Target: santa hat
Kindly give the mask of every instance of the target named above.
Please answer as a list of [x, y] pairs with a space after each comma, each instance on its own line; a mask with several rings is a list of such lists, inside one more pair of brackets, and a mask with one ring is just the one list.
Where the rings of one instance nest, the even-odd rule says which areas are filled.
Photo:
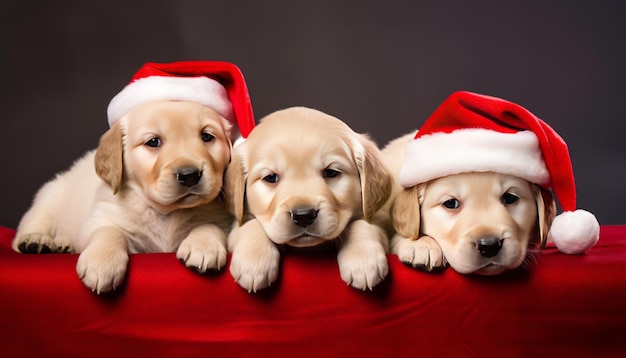
[[153, 101], [169, 100], [188, 101], [196, 102], [211, 108], [233, 124], [232, 138], [238, 137], [239, 132], [245, 139], [255, 125], [253, 113], [246, 83], [242, 74], [238, 67], [232, 63], [216, 61], [183, 61], [168, 63], [146, 63], [135, 74], [128, 85], [111, 100], [107, 109], [108, 121], [110, 126], [138, 105]]
[[552, 223], [548, 236], [560, 251], [567, 253], [582, 253], [597, 243], [599, 236], [599, 224], [595, 216], [588, 211], [577, 210], [575, 182], [570, 157], [566, 143], [550, 126], [521, 106], [501, 99], [468, 92], [456, 92], [443, 102], [426, 121], [413, 140], [407, 144], [406, 155], [399, 178], [402, 187], [409, 187], [441, 177], [467, 172], [495, 172], [516, 176], [527, 180], [553, 192], [557, 198], [564, 212], [558, 215]]

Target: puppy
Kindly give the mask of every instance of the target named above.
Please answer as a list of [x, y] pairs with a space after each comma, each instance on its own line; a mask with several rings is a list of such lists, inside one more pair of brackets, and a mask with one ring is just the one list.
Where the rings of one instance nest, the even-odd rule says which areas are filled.
[[130, 253], [149, 252], [177, 252], [177, 257], [187, 266], [200, 272], [223, 267], [226, 262], [226, 236], [234, 220], [226, 209], [220, 194], [223, 182], [223, 176], [230, 159], [230, 124], [212, 109], [194, 102], [180, 101], [159, 101], [140, 105], [123, 117], [102, 136], [98, 148], [77, 161], [69, 171], [62, 173], [42, 187], [36, 196], [32, 206], [20, 222], [13, 244], [14, 250], [24, 253], [75, 252], [80, 253], [77, 264], [77, 273], [86, 286], [98, 293], [114, 289], [120, 285], [125, 275]]
[[388, 271], [387, 259], [388, 239], [383, 230], [370, 222], [374, 213], [383, 205], [390, 195], [392, 179], [382, 162], [378, 148], [367, 136], [355, 133], [341, 120], [316, 110], [302, 107], [294, 107], [275, 112], [265, 117], [244, 142], [235, 148], [232, 162], [227, 171], [225, 188], [231, 209], [240, 224], [231, 231], [228, 240], [228, 250], [233, 253], [229, 270], [237, 282], [251, 293], [270, 285], [277, 279], [280, 255], [277, 245], [297, 247], [311, 247], [333, 241], [337, 243], [340, 275], [343, 281], [358, 289], [372, 288], [384, 279]]
[[[391, 217], [397, 233], [392, 239], [391, 250], [402, 261], [415, 267], [430, 271], [443, 268], [448, 264], [459, 273], [467, 274], [494, 275], [519, 267], [540, 247], [545, 244], [548, 230], [555, 215], [555, 203], [550, 192], [518, 177], [490, 172], [477, 173], [471, 172], [442, 177], [407, 189], [401, 189], [396, 181]], [[389, 144], [382, 152], [395, 175], [399, 173], [404, 154], [404, 147], [413, 135], [407, 135]]]

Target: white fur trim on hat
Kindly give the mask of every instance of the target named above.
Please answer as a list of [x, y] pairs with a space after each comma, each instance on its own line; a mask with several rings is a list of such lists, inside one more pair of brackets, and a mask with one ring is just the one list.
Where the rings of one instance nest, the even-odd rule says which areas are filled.
[[440, 132], [432, 134], [426, 134], [407, 143], [405, 159], [399, 175], [400, 184], [404, 187], [409, 187], [441, 177], [468, 172], [494, 172], [513, 175], [543, 186], [549, 186], [550, 177], [540, 149], [538, 139], [532, 131], [522, 131], [514, 133], [503, 133], [485, 129], [459, 129], [449, 133]]
[[599, 239], [600, 229], [599, 223], [594, 215], [586, 210], [580, 210], [564, 212], [556, 216], [550, 228], [548, 235], [548, 240], [553, 242], [560, 251], [567, 254], [580, 254], [584, 252], [595, 245]]
[[107, 109], [108, 121], [110, 126], [138, 105], [148, 102], [166, 100], [193, 101], [208, 106], [225, 118], [232, 121], [233, 117], [232, 105], [225, 87], [215, 80], [205, 77], [181, 77], [151, 76], [139, 79], [129, 84], [111, 100]]

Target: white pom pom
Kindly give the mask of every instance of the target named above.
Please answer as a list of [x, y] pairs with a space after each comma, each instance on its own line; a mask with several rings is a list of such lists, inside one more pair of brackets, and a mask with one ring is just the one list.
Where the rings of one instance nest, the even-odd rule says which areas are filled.
[[581, 254], [596, 244], [599, 238], [600, 226], [595, 216], [590, 212], [583, 210], [577, 210], [561, 213], [555, 218], [552, 224], [548, 235], [549, 239], [553, 242], [560, 251], [567, 254]]

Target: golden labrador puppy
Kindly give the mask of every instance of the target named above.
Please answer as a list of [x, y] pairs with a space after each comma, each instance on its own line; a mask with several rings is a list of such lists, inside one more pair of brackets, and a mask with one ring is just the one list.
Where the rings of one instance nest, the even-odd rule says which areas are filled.
[[[555, 203], [549, 191], [518, 177], [490, 172], [471, 172], [446, 176], [402, 190], [396, 181], [391, 217], [397, 233], [392, 239], [391, 250], [402, 262], [430, 271], [443, 268], [448, 264], [457, 271], [465, 274], [472, 273], [486, 275], [494, 275], [520, 266], [540, 247], [546, 242], [547, 233], [555, 214]], [[406, 143], [414, 137], [412, 133], [390, 143], [382, 152], [393, 172], [399, 173], [405, 153]]]
[[130, 253], [147, 252], [177, 252], [177, 257], [189, 267], [201, 272], [222, 267], [226, 264], [226, 235], [232, 224], [232, 217], [226, 209], [220, 195], [224, 173], [231, 157], [230, 123], [210, 108], [194, 102], [182, 101], [160, 101], [146, 103], [135, 108], [117, 122], [102, 137], [98, 148], [77, 161], [70, 170], [59, 175], [40, 189], [32, 206], [20, 222], [13, 244], [14, 250], [25, 253], [56, 252], [80, 252], [77, 267], [77, 273], [86, 286], [99, 293], [114, 289], [120, 285], [125, 275]]
[[228, 249], [233, 253], [229, 270], [239, 285], [251, 292], [264, 288], [277, 279], [280, 255], [277, 245], [286, 245], [294, 247], [310, 247], [336, 240], [338, 247], [338, 260], [341, 278], [348, 284], [359, 289], [371, 288], [383, 280], [388, 270], [386, 254], [388, 249], [388, 237], [381, 228], [369, 222], [373, 215], [388, 199], [392, 184], [390, 175], [383, 165], [376, 145], [364, 135], [355, 133], [341, 120], [316, 110], [302, 107], [294, 107], [272, 113], [263, 119], [244, 143], [235, 148], [232, 162], [227, 171], [226, 190], [232, 210], [240, 224], [231, 231], [228, 240]]
[[[392, 251], [400, 256], [401, 260], [430, 270], [444, 265], [446, 261], [458, 272], [494, 275], [520, 266], [549, 240], [561, 251], [570, 254], [582, 254], [598, 242], [600, 227], [593, 213], [577, 208], [575, 181], [567, 144], [549, 125], [520, 105], [495, 97], [464, 91], [458, 91], [449, 96], [425, 121], [415, 136], [408, 135], [389, 145], [384, 151], [391, 158], [387, 161], [397, 176], [397, 194], [392, 212], [394, 225], [398, 233], [393, 240]], [[555, 217], [557, 197], [564, 212]]]

